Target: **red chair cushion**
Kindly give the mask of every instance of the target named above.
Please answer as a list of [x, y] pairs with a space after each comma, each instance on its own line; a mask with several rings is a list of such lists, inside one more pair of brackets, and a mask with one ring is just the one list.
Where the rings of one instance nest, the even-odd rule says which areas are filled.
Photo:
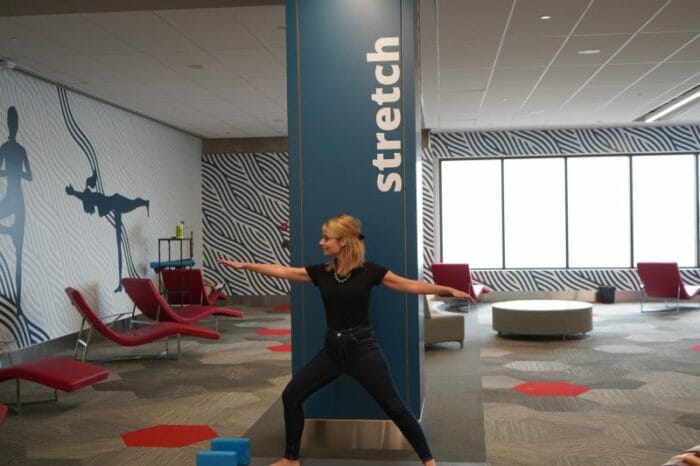
[[70, 392], [106, 379], [109, 374], [107, 370], [99, 366], [62, 357], [50, 357], [5, 368], [0, 368], [0, 381], [12, 379], [20, 379], [30, 381], [66, 392]]

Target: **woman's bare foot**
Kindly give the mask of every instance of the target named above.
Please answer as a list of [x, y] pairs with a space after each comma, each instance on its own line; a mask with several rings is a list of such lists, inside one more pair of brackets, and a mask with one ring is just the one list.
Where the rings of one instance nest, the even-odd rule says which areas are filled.
[[432, 459], [425, 462], [424, 461], [424, 466], [436, 466], [437, 464], [435, 460], [433, 459]]
[[299, 460], [290, 460], [286, 458], [283, 458], [269, 465], [270, 466], [300, 466], [300, 464]]

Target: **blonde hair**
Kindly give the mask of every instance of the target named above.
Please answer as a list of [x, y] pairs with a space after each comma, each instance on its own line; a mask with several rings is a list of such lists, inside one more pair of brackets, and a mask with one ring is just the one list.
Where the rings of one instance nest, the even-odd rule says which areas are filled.
[[346, 240], [346, 245], [340, 252], [333, 261], [328, 262], [327, 270], [332, 270], [341, 275], [346, 275], [354, 269], [364, 265], [365, 261], [365, 247], [361, 230], [361, 222], [356, 218], [347, 214], [342, 214], [329, 219], [323, 224], [322, 231], [324, 236]]

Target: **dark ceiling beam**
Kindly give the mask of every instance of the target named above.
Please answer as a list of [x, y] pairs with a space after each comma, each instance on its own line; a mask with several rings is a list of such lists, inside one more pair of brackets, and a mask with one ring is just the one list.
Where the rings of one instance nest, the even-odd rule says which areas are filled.
[[22, 16], [60, 14], [93, 13], [180, 9], [257, 6], [286, 4], [284, 0], [61, 0], [0, 0], [0, 16]]
[[265, 137], [263, 138], [254, 138], [202, 139], [202, 154], [243, 153], [285, 152], [289, 152], [288, 137]]

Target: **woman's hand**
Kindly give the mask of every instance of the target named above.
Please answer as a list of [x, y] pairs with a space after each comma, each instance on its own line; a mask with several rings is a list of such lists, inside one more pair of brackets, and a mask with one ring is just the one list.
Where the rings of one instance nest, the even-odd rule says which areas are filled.
[[472, 303], [476, 302], [473, 297], [472, 297], [467, 293], [461, 290], [456, 289], [454, 288], [450, 288], [450, 292], [451, 296], [457, 298], [471, 301]]
[[247, 264], [248, 263], [242, 262], [223, 259], [217, 259], [216, 263], [223, 265], [237, 269], [244, 269]]

